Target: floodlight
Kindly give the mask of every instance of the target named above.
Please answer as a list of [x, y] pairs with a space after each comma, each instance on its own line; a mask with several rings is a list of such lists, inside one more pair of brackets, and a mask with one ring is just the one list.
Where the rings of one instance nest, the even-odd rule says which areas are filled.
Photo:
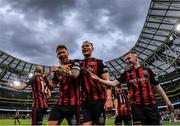
[[169, 39], [171, 42], [173, 39], [173, 35], [171, 35]]
[[177, 24], [176, 29], [177, 32], [180, 32], [180, 24]]
[[13, 83], [15, 86], [19, 86], [20, 84], [20, 82], [18, 81], [13, 81]]
[[30, 79], [33, 75], [33, 73], [30, 73], [28, 76]]

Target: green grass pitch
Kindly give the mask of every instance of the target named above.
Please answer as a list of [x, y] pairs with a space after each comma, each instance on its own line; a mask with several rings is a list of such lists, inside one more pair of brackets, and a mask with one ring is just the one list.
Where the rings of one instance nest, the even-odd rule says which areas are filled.
[[[10, 119], [5, 119], [7, 120], [0, 120], [0, 125], [14, 125], [14, 120]], [[31, 120], [26, 120], [22, 119], [24, 120], [20, 120], [22, 126], [23, 125], [31, 125]], [[180, 125], [180, 122], [170, 122], [172, 123], [168, 122], [163, 122], [163, 125], [172, 125], [170, 126], [175, 125]], [[106, 119], [106, 125], [114, 125], [114, 119]], [[47, 120], [44, 120], [43, 123], [44, 126], [47, 125]], [[66, 121], [62, 121], [64, 122], [60, 125], [67, 125], [67, 122]], [[18, 123], [17, 124], [18, 126]]]

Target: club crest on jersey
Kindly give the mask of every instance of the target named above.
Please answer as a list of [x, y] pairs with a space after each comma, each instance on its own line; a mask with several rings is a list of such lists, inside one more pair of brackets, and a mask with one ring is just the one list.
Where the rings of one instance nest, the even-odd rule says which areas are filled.
[[90, 62], [90, 64], [88, 65], [92, 66], [97, 65], [97, 62]]

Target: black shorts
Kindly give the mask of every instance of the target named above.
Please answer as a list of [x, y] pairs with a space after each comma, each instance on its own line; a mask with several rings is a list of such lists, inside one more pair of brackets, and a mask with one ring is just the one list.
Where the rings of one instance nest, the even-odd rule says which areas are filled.
[[13, 118], [17, 120], [19, 119], [19, 116], [17, 116], [15, 117]]
[[32, 125], [42, 125], [43, 117], [47, 112], [47, 108], [32, 108]]
[[132, 115], [127, 115], [125, 116], [116, 116], [115, 119], [114, 124], [117, 125], [122, 125], [123, 124], [122, 121], [123, 121], [125, 125], [132, 125], [131, 116]]
[[96, 101], [92, 101], [82, 105], [81, 106], [80, 122], [81, 124], [87, 122], [91, 121], [94, 123], [92, 124], [100, 125], [104, 125], [105, 123], [105, 112], [104, 108], [105, 100], [98, 100]]
[[158, 110], [157, 105], [140, 105], [132, 104], [131, 109], [132, 107], [132, 111], [133, 123], [135, 125], [141, 124], [144, 125], [160, 125], [160, 115]]
[[77, 113], [76, 107], [71, 105], [60, 105], [62, 106], [58, 105], [56, 105], [51, 109], [50, 114], [48, 121], [59, 121], [59, 123], [60, 125], [64, 118], [65, 119], [66, 119], [69, 125], [76, 125], [78, 124]]

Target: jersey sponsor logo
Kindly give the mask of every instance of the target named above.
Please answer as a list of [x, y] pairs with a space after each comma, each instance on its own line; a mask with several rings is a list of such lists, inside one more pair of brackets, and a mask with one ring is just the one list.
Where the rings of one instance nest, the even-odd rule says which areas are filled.
[[144, 76], [148, 76], [149, 74], [150, 73], [146, 70], [143, 70], [143, 72]]
[[143, 82], [142, 81], [148, 82], [148, 78], [138, 78], [136, 79], [132, 79], [127, 82], [129, 83]]
[[97, 65], [97, 62], [91, 61], [89, 65], [93, 67], [95, 65]]

